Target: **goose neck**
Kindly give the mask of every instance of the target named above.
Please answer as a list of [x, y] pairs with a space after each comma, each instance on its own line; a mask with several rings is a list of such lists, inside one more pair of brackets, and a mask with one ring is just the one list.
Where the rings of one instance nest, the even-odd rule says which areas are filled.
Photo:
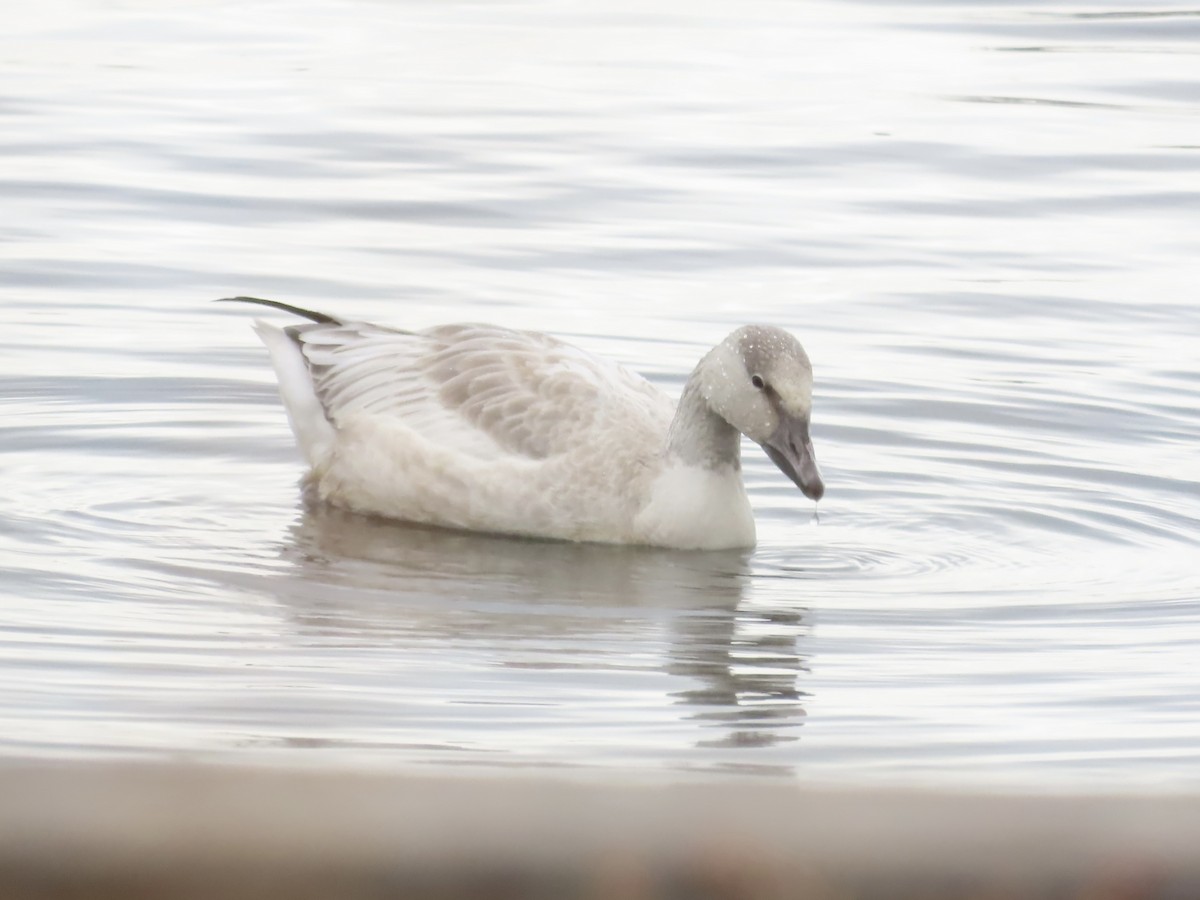
[[687, 465], [716, 470], [725, 467], [740, 469], [740, 433], [712, 409], [700, 388], [699, 367], [686, 384], [668, 434], [666, 451], [668, 459], [679, 461]]

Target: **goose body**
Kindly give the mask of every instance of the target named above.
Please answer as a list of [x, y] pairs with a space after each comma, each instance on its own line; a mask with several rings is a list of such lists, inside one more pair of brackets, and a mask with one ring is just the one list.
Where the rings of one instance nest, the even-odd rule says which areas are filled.
[[769, 455], [812, 499], [824, 493], [808, 436], [812, 372], [801, 345], [785, 331], [767, 326], [747, 326], [735, 332], [700, 361], [677, 405], [638, 374], [544, 334], [478, 324], [459, 324], [409, 331], [338, 318], [256, 298], [229, 298], [278, 308], [312, 320], [283, 328], [259, 320], [255, 327], [269, 350], [292, 429], [310, 466], [309, 481], [320, 500], [359, 512], [452, 528], [544, 538], [699, 549], [746, 547], [755, 543], [755, 525], [741, 476], [740, 432], [763, 444]]

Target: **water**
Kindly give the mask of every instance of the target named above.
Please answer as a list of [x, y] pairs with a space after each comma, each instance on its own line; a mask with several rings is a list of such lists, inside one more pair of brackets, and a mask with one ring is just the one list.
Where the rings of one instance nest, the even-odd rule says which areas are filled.
[[[162, 758], [419, 771], [552, 771], [655, 779], [752, 775], [810, 781], [1076, 789], [1195, 790], [1200, 784], [1200, 564], [1200, 374], [1195, 266], [1200, 250], [1200, 13], [1185, 7], [1042, 3], [383, 3], [323, 0], [205, 5], [65, 0], [8, 13], [0, 73], [0, 321], [0, 563], [0, 755], [10, 758]], [[297, 485], [301, 469], [249, 312], [207, 302], [240, 291], [411, 327], [468, 319], [548, 330], [635, 367], [672, 392], [710, 344], [746, 320], [780, 323], [803, 339], [817, 369], [814, 438], [829, 489], [819, 513], [752, 447], [744, 462], [761, 535], [754, 553], [695, 554], [517, 541], [412, 528], [304, 507]]]

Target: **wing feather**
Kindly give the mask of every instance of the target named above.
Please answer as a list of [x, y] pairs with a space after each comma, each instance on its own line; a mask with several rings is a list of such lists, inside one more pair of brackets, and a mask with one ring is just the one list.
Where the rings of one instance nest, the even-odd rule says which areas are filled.
[[350, 416], [376, 416], [400, 420], [429, 440], [470, 455], [489, 456], [502, 452], [538, 460], [564, 453], [600, 438], [599, 430], [619, 426], [656, 434], [664, 430], [671, 416], [671, 402], [641, 377], [547, 335], [483, 325], [449, 325], [415, 333], [352, 322], [293, 326], [286, 331], [305, 356], [317, 398], [335, 428]]

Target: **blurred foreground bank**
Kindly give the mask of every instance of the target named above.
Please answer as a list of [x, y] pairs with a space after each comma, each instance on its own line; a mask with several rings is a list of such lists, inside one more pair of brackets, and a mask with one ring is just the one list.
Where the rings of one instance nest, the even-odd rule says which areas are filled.
[[1200, 897], [1200, 797], [1028, 797], [858, 790], [830, 791], [753, 781], [657, 786], [524, 778], [447, 778], [175, 766], [9, 764], [0, 768], [0, 897], [10, 900], [37, 898], [289, 898], [554, 898], [817, 898], [1085, 898], [1091, 900]]

